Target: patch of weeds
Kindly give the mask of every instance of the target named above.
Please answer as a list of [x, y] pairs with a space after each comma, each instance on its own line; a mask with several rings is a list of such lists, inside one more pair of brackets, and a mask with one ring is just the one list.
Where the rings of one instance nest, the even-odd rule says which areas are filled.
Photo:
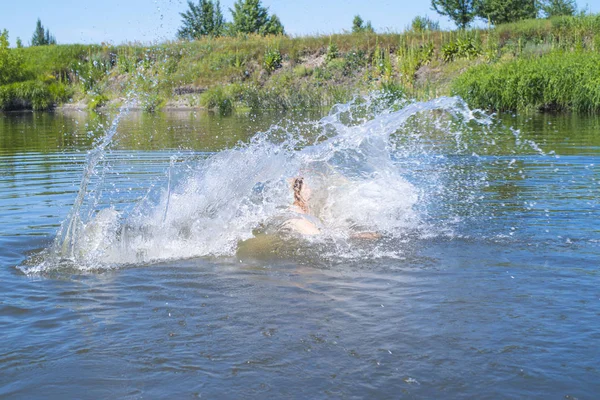
[[303, 65], [297, 65], [293, 70], [293, 75], [298, 78], [301, 78], [311, 76], [314, 70]]
[[313, 77], [318, 81], [324, 81], [329, 80], [332, 78], [332, 74], [330, 70], [326, 68], [320, 67], [318, 67], [313, 70]]
[[264, 55], [264, 69], [269, 73], [271, 73], [277, 69], [281, 67], [282, 59], [281, 52], [277, 49], [267, 48], [267, 49]]
[[104, 95], [102, 94], [96, 94], [92, 96], [87, 105], [87, 109], [94, 110], [100, 107], [101, 107], [107, 103], [109, 99]]
[[165, 100], [157, 93], [145, 93], [142, 99], [142, 110], [149, 113], [153, 113], [157, 111], [164, 106]]
[[219, 114], [224, 115], [229, 115], [233, 112], [234, 108], [234, 100], [232, 95], [230, 91], [227, 91], [224, 87], [220, 86], [216, 86], [209, 89], [202, 94], [200, 98], [200, 104], [204, 107], [209, 109], [218, 110]]
[[339, 56], [339, 51], [338, 47], [334, 41], [333, 43], [330, 39], [330, 42], [327, 48], [327, 52], [326, 54], [325, 61], [328, 63], [333, 60], [338, 58]]

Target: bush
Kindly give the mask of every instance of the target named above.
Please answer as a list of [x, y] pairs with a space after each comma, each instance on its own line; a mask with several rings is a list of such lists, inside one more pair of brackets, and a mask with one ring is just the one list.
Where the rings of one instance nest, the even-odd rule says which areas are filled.
[[264, 55], [264, 67], [267, 72], [270, 73], [281, 67], [282, 59], [281, 52], [277, 49], [272, 49], [268, 48]]
[[455, 41], [449, 42], [442, 46], [441, 52], [442, 60], [445, 62], [451, 62], [457, 59], [474, 59], [482, 54], [481, 45], [475, 37], [468, 36], [459, 38]]
[[329, 62], [339, 57], [339, 51], [338, 47], [335, 43], [330, 41], [330, 42], [327, 48], [327, 51], [325, 59], [326, 62]]
[[39, 81], [28, 81], [13, 83], [8, 85], [0, 86], [0, 110], [24, 109], [43, 110], [51, 109], [57, 103], [66, 101], [70, 94], [69, 89], [63, 84], [56, 82], [45, 82]]
[[18, 81], [22, 78], [22, 60], [19, 54], [9, 48], [8, 37], [8, 32], [5, 30], [0, 33], [0, 85], [2, 85]]
[[97, 108], [101, 107], [107, 103], [109, 99], [104, 95], [102, 94], [96, 94], [91, 98], [87, 105], [88, 109], [93, 110], [97, 109]]
[[234, 101], [233, 97], [224, 87], [220, 86], [216, 86], [209, 89], [202, 94], [200, 98], [200, 104], [204, 107], [210, 109], [217, 110], [222, 115], [228, 115], [232, 113], [234, 109]]

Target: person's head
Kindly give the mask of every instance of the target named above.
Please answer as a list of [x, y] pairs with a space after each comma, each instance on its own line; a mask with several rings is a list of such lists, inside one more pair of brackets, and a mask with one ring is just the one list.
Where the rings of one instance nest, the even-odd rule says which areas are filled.
[[304, 212], [308, 212], [308, 202], [310, 198], [311, 192], [309, 188], [304, 181], [304, 177], [295, 177], [292, 182], [292, 186], [294, 194], [294, 202], [293, 204], [301, 208]]

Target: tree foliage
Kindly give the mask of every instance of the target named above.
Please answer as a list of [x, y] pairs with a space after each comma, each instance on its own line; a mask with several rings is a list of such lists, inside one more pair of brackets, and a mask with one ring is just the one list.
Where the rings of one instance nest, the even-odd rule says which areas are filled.
[[479, 9], [478, 14], [481, 18], [486, 19], [495, 25], [505, 23], [513, 22], [524, 19], [531, 19], [536, 18], [539, 11], [535, 0], [483, 0]]
[[436, 31], [440, 30], [439, 22], [432, 20], [426, 16], [417, 16], [412, 20], [410, 29], [415, 32]]
[[366, 24], [365, 24], [363, 19], [359, 16], [361, 15], [356, 15], [353, 20], [352, 32], [355, 33], [366, 32], [373, 33], [374, 31], [370, 21], [367, 21]]
[[262, 5], [260, 0], [237, 0], [234, 4], [234, 8], [230, 10], [232, 14], [233, 21], [230, 25], [230, 32], [233, 34], [259, 34], [264, 35], [271, 34], [273, 35], [284, 34], [284, 28], [279, 19], [275, 14], [269, 16], [267, 8]]
[[432, 9], [441, 15], [449, 17], [460, 29], [465, 29], [473, 20], [478, 14], [480, 4], [480, 0], [431, 0]]
[[8, 31], [4, 29], [0, 35], [0, 85], [14, 82], [19, 79], [21, 72], [21, 60], [15, 52], [15, 51], [9, 48]]
[[572, 16], [576, 13], [577, 5], [575, 0], [546, 0], [541, 3], [541, 9], [546, 17], [549, 18], [555, 16], [562, 16], [560, 15]]
[[182, 18], [182, 25], [176, 34], [180, 39], [189, 40], [199, 39], [203, 36], [219, 36], [223, 34], [224, 30], [224, 19], [219, 0], [215, 2], [211, 0], [199, 0], [197, 5], [190, 0], [188, 0], [188, 5], [189, 9], [185, 12], [180, 14]]
[[51, 45], [56, 44], [56, 40], [54, 36], [50, 32], [48, 28], [45, 31], [40, 19], [38, 18], [33, 36], [31, 42], [31, 46], [36, 46]]

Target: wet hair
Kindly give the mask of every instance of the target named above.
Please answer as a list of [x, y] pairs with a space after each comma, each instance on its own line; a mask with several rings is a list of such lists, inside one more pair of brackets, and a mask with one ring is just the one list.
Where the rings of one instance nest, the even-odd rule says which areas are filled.
[[308, 205], [306, 201], [302, 195], [302, 191], [304, 184], [304, 177], [297, 177], [293, 179], [292, 187], [294, 194], [294, 205], [298, 206], [303, 212], [307, 213], [309, 212]]

